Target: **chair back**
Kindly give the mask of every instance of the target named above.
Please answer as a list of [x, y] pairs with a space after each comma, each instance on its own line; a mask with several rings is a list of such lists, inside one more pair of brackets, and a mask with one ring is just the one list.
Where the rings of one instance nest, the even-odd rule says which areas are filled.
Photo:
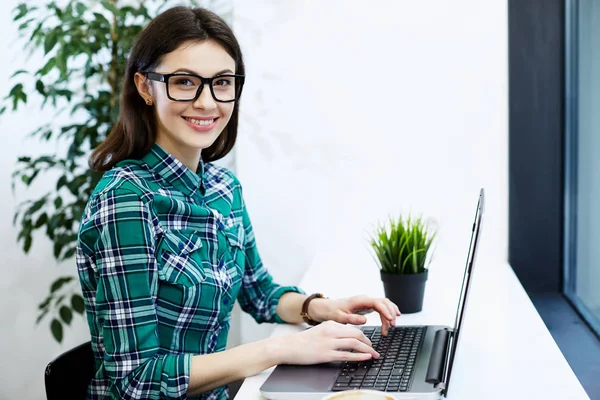
[[62, 354], [46, 366], [45, 373], [45, 387], [47, 400], [69, 399], [78, 400], [84, 400], [86, 397], [87, 389], [94, 375], [94, 358], [90, 342], [88, 341]]

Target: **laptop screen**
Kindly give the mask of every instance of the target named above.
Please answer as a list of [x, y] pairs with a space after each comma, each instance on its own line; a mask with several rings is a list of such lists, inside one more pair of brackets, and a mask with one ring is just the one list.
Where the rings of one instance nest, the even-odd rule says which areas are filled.
[[466, 305], [468, 301], [469, 289], [473, 266], [475, 261], [480, 230], [484, 206], [484, 189], [481, 188], [479, 198], [475, 215], [475, 219], [473, 224], [467, 259], [461, 289], [454, 326], [455, 332], [451, 340], [448, 369], [445, 373], [445, 377], [444, 381], [446, 383], [443, 395], [447, 395], [450, 379], [451, 372], [460, 334], [461, 325], [463, 321]]

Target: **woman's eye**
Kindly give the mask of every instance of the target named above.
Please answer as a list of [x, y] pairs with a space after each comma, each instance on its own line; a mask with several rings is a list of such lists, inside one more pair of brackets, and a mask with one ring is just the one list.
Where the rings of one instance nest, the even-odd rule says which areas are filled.
[[216, 80], [214, 83], [215, 86], [227, 86], [232, 85], [232, 80], [229, 78], [223, 78]]
[[194, 86], [196, 85], [194, 81], [188, 78], [179, 78], [175, 80], [175, 84], [178, 86], [183, 86], [187, 87]]

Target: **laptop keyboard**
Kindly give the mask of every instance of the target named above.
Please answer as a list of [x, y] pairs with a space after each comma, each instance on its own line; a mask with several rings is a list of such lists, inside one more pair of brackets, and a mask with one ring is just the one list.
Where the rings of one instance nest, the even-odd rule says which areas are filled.
[[379, 359], [373, 359], [362, 362], [343, 362], [341, 371], [332, 387], [332, 391], [339, 391], [357, 389], [361, 388], [392, 392], [401, 392], [410, 390], [411, 380], [414, 370], [414, 366], [422, 340], [427, 327], [391, 327], [387, 336], [381, 336], [381, 327], [362, 327], [362, 331], [371, 340], [373, 347], [380, 355]]

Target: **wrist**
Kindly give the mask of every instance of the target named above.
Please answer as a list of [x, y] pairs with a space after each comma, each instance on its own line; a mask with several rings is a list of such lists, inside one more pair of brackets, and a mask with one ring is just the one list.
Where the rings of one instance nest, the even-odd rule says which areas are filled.
[[287, 357], [289, 356], [289, 352], [287, 349], [287, 343], [284, 337], [278, 336], [280, 337], [275, 337], [264, 339], [265, 348], [265, 352], [269, 365], [276, 365], [283, 364], [287, 363]]
[[329, 314], [331, 299], [325, 298], [315, 298], [309, 303], [308, 308], [308, 312], [312, 319], [318, 322], [323, 322], [329, 320]]

